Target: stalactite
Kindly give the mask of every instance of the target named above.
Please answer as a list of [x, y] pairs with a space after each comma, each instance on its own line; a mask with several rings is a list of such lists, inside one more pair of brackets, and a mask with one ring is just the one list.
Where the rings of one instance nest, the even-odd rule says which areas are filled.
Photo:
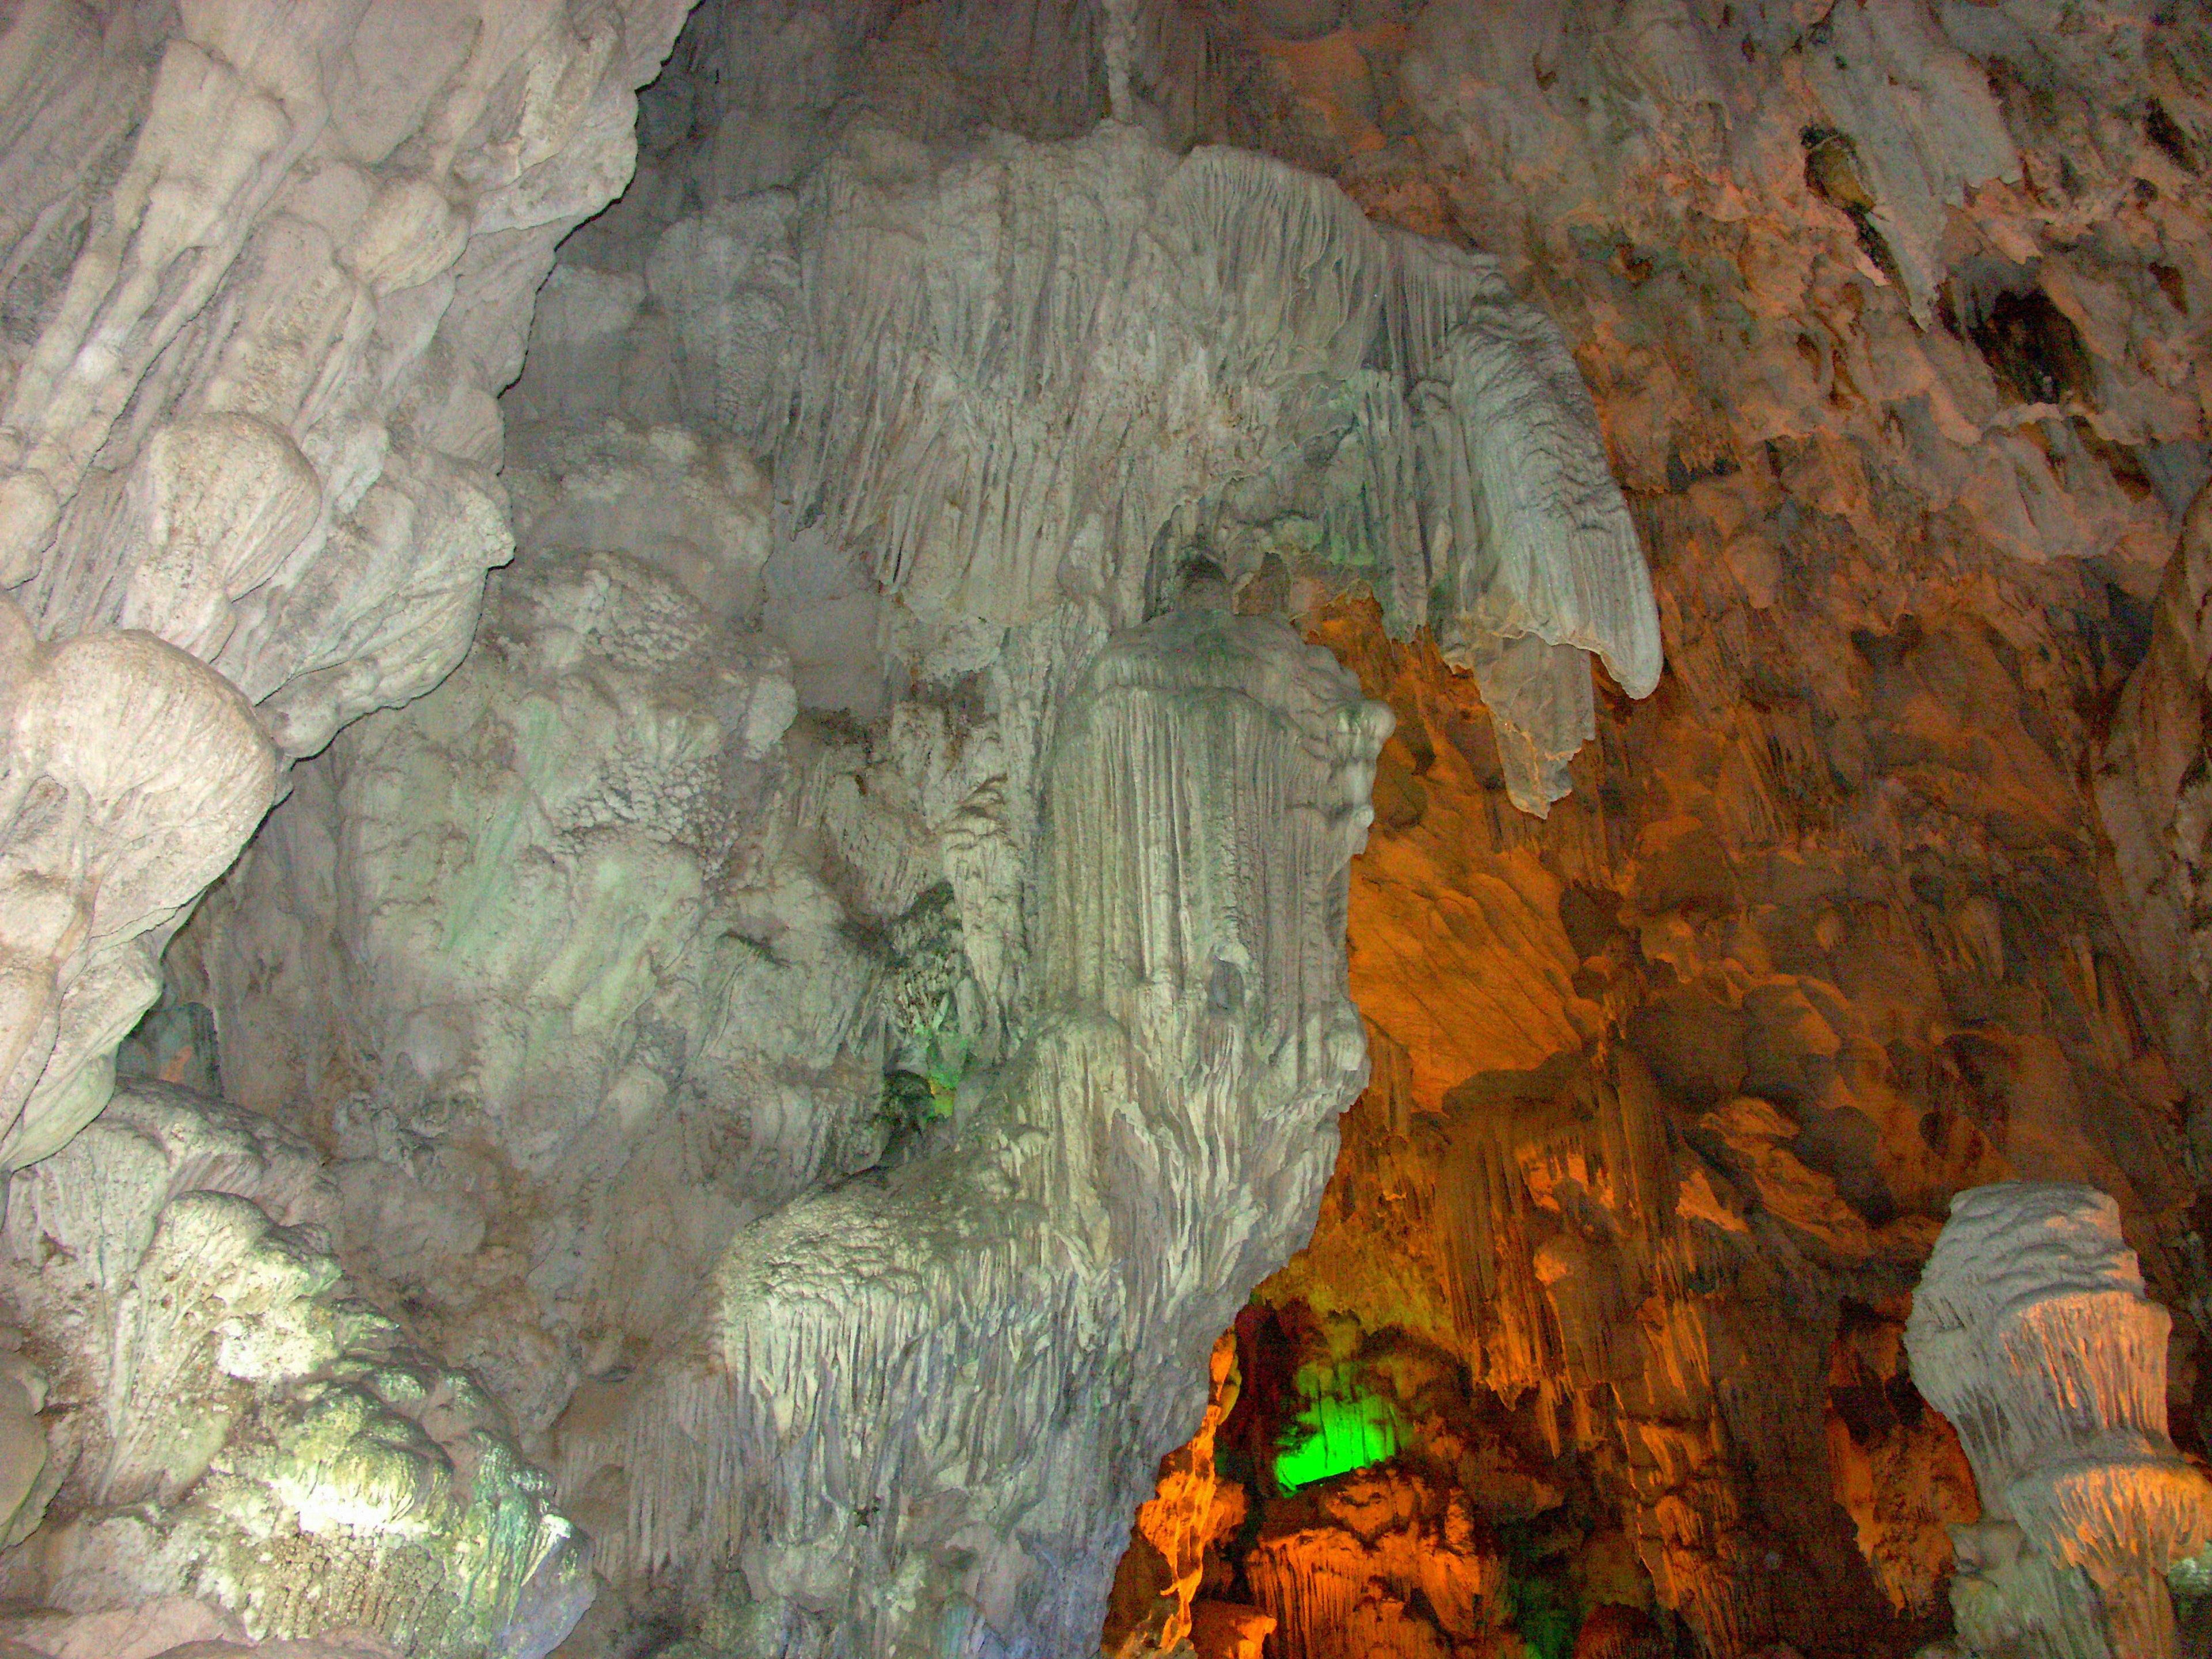
[[[1067, 568], [1091, 570], [1117, 622], [1135, 621], [1161, 530], [1243, 480], [1300, 465], [1318, 426], [1336, 439], [1313, 485], [1325, 571], [1371, 586], [1400, 629], [1431, 625], [1455, 665], [1474, 670], [1498, 720], [1513, 801], [1540, 815], [1566, 790], [1565, 763], [1595, 729], [1585, 653], [1600, 655], [1631, 695], [1647, 695], [1660, 672], [1658, 629], [1641, 550], [1609, 469], [1589, 396], [1553, 322], [1510, 295], [1494, 263], [1374, 226], [1328, 182], [1243, 151], [1203, 148], [1177, 160], [1124, 126], [1054, 147], [998, 137], [976, 157], [932, 173], [890, 149], [849, 145], [802, 192], [793, 278], [736, 275], [774, 265], [768, 253], [730, 251], [775, 241], [781, 221], [725, 206], [673, 228], [654, 252], [655, 290], [705, 296], [684, 311], [679, 369], [696, 413], [757, 434], [777, 431], [779, 534], [860, 550], [885, 588], [1011, 622], [1052, 603]], [[732, 287], [802, 326], [796, 342], [773, 349], [732, 298]]]

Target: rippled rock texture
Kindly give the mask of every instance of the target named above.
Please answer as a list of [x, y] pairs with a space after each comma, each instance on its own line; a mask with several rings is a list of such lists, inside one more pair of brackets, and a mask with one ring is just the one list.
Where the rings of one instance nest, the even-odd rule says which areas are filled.
[[[1901, 1357], [1909, 1299], [1954, 1193], [2007, 1177], [2094, 1182], [2175, 1324], [2171, 1422], [2193, 1449], [2207, 1288], [2199, 1230], [2201, 588], [2207, 144], [2212, 42], [2197, 14], [2135, 5], [1208, 3], [650, 0], [25, 4], [0, 25], [0, 939], [12, 1352], [0, 1370], [9, 1590], [70, 1620], [185, 1597], [210, 1639], [359, 1627], [422, 1652], [543, 1652], [599, 1587], [570, 1654], [1059, 1653], [1086, 1650], [1154, 1460], [1206, 1424], [1212, 1459], [1179, 1452], [1114, 1639], [1293, 1653], [1552, 1650], [1894, 1651], [1942, 1632], [1954, 1524], [1994, 1502]], [[346, 1540], [343, 1619], [233, 1560], [255, 1531], [307, 1553]], [[1301, 1423], [1388, 1439], [1391, 1461], [1291, 1492], [1273, 1462]], [[1239, 1394], [1203, 1418], [1206, 1354], [1236, 1316]], [[160, 1304], [179, 1384], [155, 1388], [133, 1334]]]

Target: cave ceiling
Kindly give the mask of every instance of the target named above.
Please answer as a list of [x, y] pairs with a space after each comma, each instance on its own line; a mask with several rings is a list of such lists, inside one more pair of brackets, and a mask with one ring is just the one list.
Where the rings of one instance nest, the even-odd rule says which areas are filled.
[[2212, 1258], [2208, 1258], [2212, 621], [2212, 15], [2190, 0], [16, 0], [0, 28], [0, 1659], [288, 1654], [294, 1659], [1648, 1659], [2190, 1651], [2212, 1582]]

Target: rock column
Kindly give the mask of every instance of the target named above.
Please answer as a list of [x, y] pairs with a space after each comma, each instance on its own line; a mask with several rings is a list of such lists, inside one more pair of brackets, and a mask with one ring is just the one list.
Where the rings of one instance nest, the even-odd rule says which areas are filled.
[[2169, 1313], [2146, 1297], [2135, 1254], [2124, 1242], [2116, 1201], [2090, 1187], [2069, 1183], [2002, 1182], [1960, 1193], [1924, 1273], [1905, 1337], [1916, 1385], [1956, 1427], [1975, 1474], [1984, 1511], [1981, 1522], [1952, 1528], [1960, 1565], [1951, 1592], [1960, 1640], [1978, 1653], [2011, 1651], [2024, 1640], [2052, 1655], [2156, 1659], [2177, 1651], [2166, 1570], [2212, 1540], [2212, 1485], [2182, 1459], [2168, 1437], [2166, 1393]]

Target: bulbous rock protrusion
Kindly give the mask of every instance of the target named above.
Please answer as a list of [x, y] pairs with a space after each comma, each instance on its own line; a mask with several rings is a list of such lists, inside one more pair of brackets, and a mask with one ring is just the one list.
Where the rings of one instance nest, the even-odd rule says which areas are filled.
[[1922, 1278], [1905, 1338], [1916, 1386], [1956, 1427], [1975, 1474], [1985, 1516], [1978, 1524], [1953, 1528], [1961, 1567], [1952, 1593], [1960, 1639], [1975, 1651], [1996, 1653], [2031, 1632], [2051, 1653], [2153, 1659], [2175, 1652], [2173, 1614], [2164, 1577], [2169, 1567], [2212, 1542], [2212, 1486], [2172, 1446], [2166, 1421], [2167, 1310], [2148, 1299], [2112, 1198], [2079, 1183], [2002, 1182], [1960, 1193]]
[[191, 904], [235, 857], [274, 798], [276, 753], [251, 705], [221, 674], [184, 652], [143, 632], [100, 631], [41, 646], [17, 607], [0, 601], [0, 1169], [16, 1169], [59, 1150], [107, 1101], [116, 1046], [157, 995], [159, 954]]

